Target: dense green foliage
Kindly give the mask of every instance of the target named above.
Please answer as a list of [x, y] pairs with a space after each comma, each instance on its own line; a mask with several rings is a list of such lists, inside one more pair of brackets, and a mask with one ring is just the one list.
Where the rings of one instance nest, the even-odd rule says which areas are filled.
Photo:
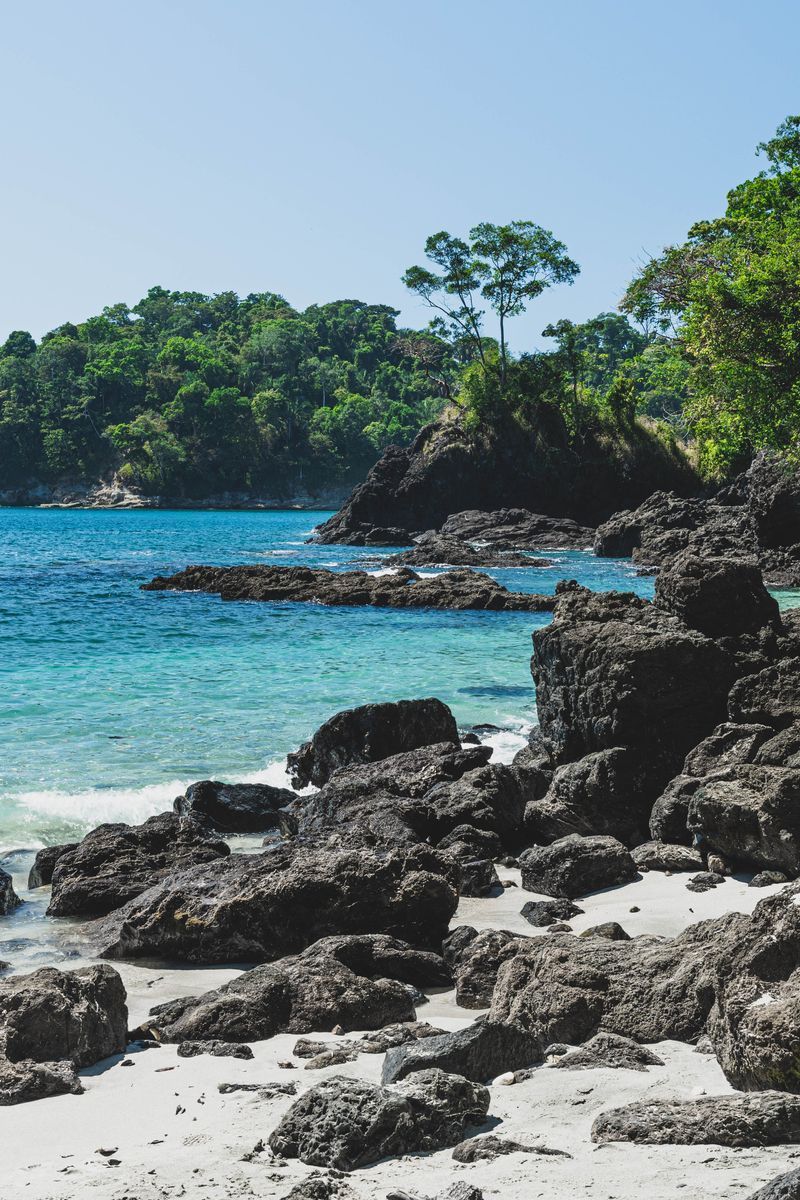
[[436, 415], [447, 399], [456, 368], [448, 345], [434, 334], [397, 330], [394, 309], [346, 300], [296, 311], [280, 296], [268, 293], [239, 298], [231, 292], [211, 297], [155, 287], [132, 310], [120, 303], [77, 325], [65, 324], [36, 343], [27, 332], [13, 332], [0, 350], [0, 487], [33, 480], [91, 479], [117, 468], [123, 480], [151, 493], [200, 497], [227, 490], [259, 491], [271, 496], [290, 495], [301, 488], [355, 482], [388, 444], [409, 442], [421, 425]]
[[[755, 451], [766, 447], [797, 457], [800, 452], [800, 117], [790, 117], [780, 126], [774, 138], [759, 148], [767, 157], [768, 169], [730, 191], [724, 216], [694, 225], [685, 244], [670, 248], [648, 264], [629, 289], [623, 308], [662, 331], [673, 330], [672, 350], [683, 358], [683, 380], [688, 393], [683, 416], [696, 442], [700, 466], [708, 476], [723, 476], [745, 465]], [[677, 377], [661, 369], [661, 382], [674, 387]]]

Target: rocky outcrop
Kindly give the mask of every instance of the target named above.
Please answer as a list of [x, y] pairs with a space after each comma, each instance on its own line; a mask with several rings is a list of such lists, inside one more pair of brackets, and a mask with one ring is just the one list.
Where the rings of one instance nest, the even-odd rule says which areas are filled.
[[435, 698], [375, 704], [369, 704], [337, 713], [326, 721], [300, 749], [288, 756], [287, 765], [294, 787], [301, 788], [309, 784], [322, 787], [340, 767], [379, 761], [400, 753], [443, 742], [458, 743], [458, 732], [455, 720], [447, 705]]
[[600, 835], [583, 837], [571, 834], [545, 847], [532, 847], [520, 856], [523, 889], [559, 898], [571, 899], [610, 887], [630, 882], [637, 878], [638, 873], [630, 852], [616, 839]]
[[701, 1145], [710, 1144], [734, 1147], [756, 1147], [769, 1145], [796, 1144], [800, 1141], [800, 1099], [777, 1092], [764, 1092], [758, 1095], [705, 1097], [695, 1100], [638, 1102], [602, 1113], [596, 1119], [592, 1128], [592, 1140], [597, 1143], [620, 1142], [661, 1145]]
[[51, 900], [47, 911], [50, 916], [86, 915], [99, 916], [119, 908], [173, 871], [222, 859], [231, 852], [224, 842], [211, 840], [201, 826], [169, 812], [150, 818], [141, 825], [109, 824], [101, 825], [90, 833], [73, 849], [59, 854], [53, 867]]
[[479, 1019], [465, 1029], [430, 1038], [390, 1050], [385, 1058], [381, 1080], [385, 1084], [394, 1083], [416, 1072], [437, 1068], [460, 1075], [477, 1082], [486, 1082], [506, 1072], [528, 1067], [542, 1061], [544, 1047], [535, 1035], [517, 1026]]
[[748, 1200], [796, 1200], [800, 1193], [800, 1167], [775, 1178], [749, 1197]]
[[619, 509], [640, 503], [656, 488], [672, 488], [680, 492], [696, 491], [697, 483], [686, 459], [677, 451], [670, 451], [656, 436], [638, 424], [620, 433], [614, 444], [587, 430], [579, 446], [572, 445], [562, 416], [551, 406], [541, 404], [525, 425], [497, 417], [490, 427], [486, 422], [477, 430], [464, 427], [463, 415], [453, 408], [439, 421], [424, 428], [408, 450], [390, 446], [336, 515], [319, 528], [315, 536], [322, 542], [360, 545], [395, 544], [403, 537], [434, 528], [457, 535], [459, 530], [445, 524], [452, 513], [478, 509], [484, 512], [512, 509], [594, 525]]
[[656, 579], [655, 600], [657, 606], [677, 617], [688, 626], [712, 638], [739, 637], [771, 631], [779, 632], [781, 627], [778, 604], [765, 588], [761, 573], [755, 563], [743, 562], [730, 558], [712, 558], [681, 554], [664, 567]]
[[14, 890], [12, 878], [8, 873], [0, 868], [0, 916], [8, 914], [16, 909], [22, 902]]
[[489, 929], [480, 932], [469, 926], [459, 926], [448, 935], [443, 946], [444, 957], [455, 979], [457, 1004], [465, 1008], [487, 1008], [491, 1003], [499, 969], [503, 963], [515, 957], [532, 939], [504, 930]]
[[173, 807], [176, 814], [218, 832], [239, 834], [260, 833], [280, 826], [282, 810], [294, 801], [294, 795], [290, 790], [259, 783], [228, 784], [216, 781], [205, 780], [191, 785], [183, 796], [176, 798]]
[[144, 1027], [164, 1042], [217, 1039], [226, 1042], [249, 1042], [268, 1038], [279, 1032], [303, 1033], [327, 1029], [382, 1029], [388, 1025], [415, 1021], [413, 988], [448, 986], [450, 974], [439, 955], [413, 949], [400, 940], [380, 935], [336, 936], [320, 940], [299, 955], [254, 968], [221, 987], [203, 995], [166, 1003], [152, 1010]]
[[592, 543], [593, 530], [568, 518], [548, 516], [521, 508], [504, 508], [493, 511], [469, 510], [452, 513], [442, 525], [441, 536], [481, 543], [496, 551], [551, 549], [583, 549]]
[[551, 565], [551, 560], [516, 550], [503, 549], [488, 545], [473, 544], [458, 537], [429, 530], [415, 538], [411, 549], [398, 552], [383, 560], [383, 565], [393, 567], [405, 566], [416, 567], [470, 567], [503, 569], [512, 567], [539, 568]]
[[466, 610], [548, 612], [553, 606], [552, 596], [510, 591], [487, 575], [469, 569], [453, 570], [422, 578], [408, 566], [389, 573], [373, 575], [363, 571], [336, 572], [306, 567], [254, 566], [215, 567], [211, 566], [191, 566], [169, 577], [157, 577], [141, 587], [146, 591], [198, 591], [219, 595], [224, 601], [303, 602], [336, 606], [364, 606]]
[[145, 956], [195, 962], [263, 962], [294, 954], [321, 938], [336, 933], [386, 933], [419, 946], [440, 945], [457, 902], [457, 893], [448, 881], [454, 870], [454, 859], [421, 845], [385, 853], [320, 846], [285, 845], [261, 854], [234, 856], [174, 873], [104, 920], [94, 935], [104, 958], [124, 958]]
[[118, 973], [109, 966], [101, 965], [65, 972], [46, 967], [28, 975], [14, 976], [0, 982], [0, 1106], [24, 1102], [49, 1096], [83, 1091], [75, 1069], [86, 1067], [123, 1050], [127, 1039], [126, 993]]
[[37, 853], [29, 873], [28, 884], [29, 890], [49, 885], [52, 879], [53, 871], [58, 860], [61, 856], [76, 849], [79, 843], [65, 843], [40, 849]]
[[298, 1158], [306, 1164], [349, 1171], [388, 1156], [441, 1149], [461, 1142], [466, 1127], [484, 1122], [489, 1106], [489, 1090], [457, 1075], [431, 1070], [416, 1073], [399, 1086], [384, 1087], [345, 1077], [333, 1077], [315, 1086], [297, 1099], [268, 1138], [273, 1153], [288, 1158]]

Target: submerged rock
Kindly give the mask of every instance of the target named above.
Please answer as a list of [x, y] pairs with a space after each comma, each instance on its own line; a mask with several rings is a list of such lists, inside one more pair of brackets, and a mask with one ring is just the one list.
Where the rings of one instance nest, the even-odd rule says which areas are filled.
[[757, 1095], [705, 1097], [696, 1100], [638, 1102], [602, 1113], [595, 1120], [591, 1135], [594, 1142], [632, 1142], [641, 1144], [678, 1145], [713, 1144], [734, 1147], [751, 1147], [800, 1143], [800, 1098], [768, 1090]]
[[413, 751], [436, 743], [458, 742], [457, 726], [449, 707], [437, 698], [366, 705], [337, 713], [323, 724], [299, 750], [289, 755], [287, 762], [293, 785], [298, 788], [313, 784], [319, 787], [327, 783], [335, 771], [342, 767], [379, 761], [403, 752]]
[[382, 1087], [351, 1078], [333, 1077], [316, 1085], [297, 1099], [268, 1138], [272, 1152], [287, 1158], [298, 1158], [306, 1164], [350, 1171], [385, 1157], [446, 1148], [462, 1140], [466, 1127], [484, 1122], [489, 1106], [489, 1090], [458, 1076], [433, 1070], [418, 1072], [398, 1087]]
[[171, 813], [165, 813], [150, 818], [141, 825], [105, 824], [92, 831], [73, 849], [59, 855], [53, 868], [51, 900], [47, 911], [49, 916], [102, 915], [120, 907], [174, 871], [224, 858], [231, 852], [224, 842], [211, 839], [200, 825]]
[[416, 537], [412, 548], [392, 555], [384, 560], [385, 566], [440, 567], [480, 567], [505, 568], [514, 567], [539, 568], [551, 565], [552, 560], [523, 553], [519, 551], [493, 547], [489, 545], [474, 545], [467, 541], [433, 531], [428, 531]]
[[296, 799], [291, 791], [265, 784], [256, 783], [228, 784], [216, 781], [206, 780], [191, 785], [183, 796], [176, 798], [173, 805], [175, 813], [220, 832], [244, 834], [264, 832], [279, 827], [282, 811]]
[[333, 572], [322, 568], [266, 566], [235, 566], [231, 567], [191, 566], [170, 577], [157, 577], [141, 588], [146, 591], [198, 591], [217, 594], [225, 601], [304, 602], [337, 606], [376, 606], [381, 607], [543, 612], [552, 611], [553, 596], [510, 591], [487, 575], [465, 568], [422, 577], [406, 566], [390, 573], [373, 575], [363, 571]]

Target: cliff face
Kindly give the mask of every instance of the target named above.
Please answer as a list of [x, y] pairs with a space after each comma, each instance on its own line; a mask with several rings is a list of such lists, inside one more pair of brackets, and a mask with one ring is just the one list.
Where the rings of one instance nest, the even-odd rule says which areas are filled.
[[684, 495], [696, 493], [701, 485], [681, 450], [661, 440], [654, 431], [638, 424], [624, 430], [592, 432], [570, 446], [563, 424], [551, 416], [534, 427], [522, 428], [518, 425], [467, 432], [460, 416], [450, 415], [424, 428], [408, 450], [390, 446], [334, 517], [320, 527], [317, 537], [324, 542], [401, 544], [410, 534], [441, 526], [450, 514], [466, 509], [523, 508], [550, 516], [567, 516], [593, 527], [621, 508], [635, 506], [657, 489], [668, 489]]

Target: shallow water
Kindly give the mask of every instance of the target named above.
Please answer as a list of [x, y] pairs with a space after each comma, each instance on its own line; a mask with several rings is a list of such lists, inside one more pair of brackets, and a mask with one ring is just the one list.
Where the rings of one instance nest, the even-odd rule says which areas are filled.
[[[280, 779], [284, 757], [336, 710], [370, 700], [436, 695], [450, 704], [463, 727], [483, 721], [501, 726], [500, 743], [536, 717], [529, 665], [531, 631], [549, 621], [549, 615], [327, 608], [308, 604], [237, 604], [198, 594], [142, 593], [138, 586], [153, 576], [199, 562], [304, 563], [341, 569], [375, 555], [375, 550], [307, 545], [305, 539], [327, 512], [213, 512], [4, 509], [0, 511], [0, 611], [2, 751], [0, 758], [0, 848], [31, 847], [77, 835], [104, 820], [138, 820], [166, 808], [187, 783], [200, 778]], [[559, 578], [576, 577], [592, 588], [627, 588], [649, 596], [653, 580], [637, 576], [630, 563], [573, 552], [545, 552], [556, 561], [550, 568], [492, 571], [495, 577], [514, 589], [552, 592]]]

